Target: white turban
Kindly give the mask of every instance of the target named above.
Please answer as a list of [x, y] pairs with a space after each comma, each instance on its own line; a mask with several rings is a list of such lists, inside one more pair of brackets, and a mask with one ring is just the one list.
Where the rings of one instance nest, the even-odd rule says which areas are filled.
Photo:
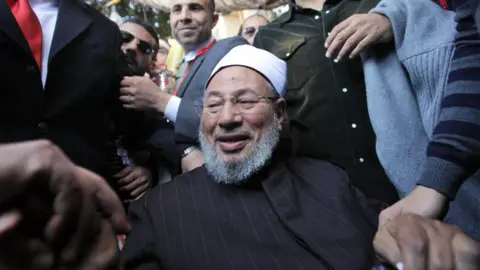
[[268, 79], [268, 80], [281, 97], [285, 95], [286, 87], [287, 66], [286, 62], [280, 59], [268, 51], [262, 50], [250, 45], [240, 45], [231, 49], [219, 62], [214, 69], [208, 81], [209, 82], [218, 71], [223, 68], [233, 66], [242, 66], [250, 68], [256, 71]]

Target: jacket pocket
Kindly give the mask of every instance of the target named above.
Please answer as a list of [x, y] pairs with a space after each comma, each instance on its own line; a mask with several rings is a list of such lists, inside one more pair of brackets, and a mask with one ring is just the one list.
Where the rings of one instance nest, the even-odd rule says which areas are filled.
[[281, 59], [287, 62], [287, 74], [288, 90], [300, 90], [303, 86], [313, 74], [313, 68], [311, 64], [311, 56], [308, 51], [306, 38], [302, 35], [297, 35], [292, 33], [284, 32], [280, 30], [276, 30], [276, 44], [270, 48], [272, 48], [271, 52]]

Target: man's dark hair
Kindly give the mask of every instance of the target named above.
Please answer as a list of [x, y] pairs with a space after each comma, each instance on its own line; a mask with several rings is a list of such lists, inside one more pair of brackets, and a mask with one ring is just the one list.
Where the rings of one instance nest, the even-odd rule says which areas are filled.
[[242, 36], [243, 32], [243, 24], [242, 24], [239, 29], [237, 36]]
[[154, 50], [153, 55], [155, 56], [158, 50], [159, 46], [158, 35], [154, 29], [151, 25], [135, 17], [131, 17], [126, 19], [121, 23], [133, 23], [138, 25], [144, 28], [153, 38], [155, 42], [154, 45]]

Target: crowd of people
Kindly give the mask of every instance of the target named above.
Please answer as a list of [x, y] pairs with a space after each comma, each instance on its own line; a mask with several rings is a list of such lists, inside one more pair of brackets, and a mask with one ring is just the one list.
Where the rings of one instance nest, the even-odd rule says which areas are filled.
[[137, 18], [129, 18], [117, 25], [80, 0], [0, 0], [0, 61], [8, 66], [0, 72], [0, 233], [0, 269], [133, 269], [146, 270], [215, 269], [346, 269], [480, 269], [480, 79], [480, 4], [478, 0], [290, 0], [288, 11], [272, 22], [258, 13], [243, 20], [238, 36], [217, 40], [211, 34], [218, 20], [214, 0], [169, 0], [171, 34], [185, 52], [177, 67], [166, 66], [170, 44], [156, 35], [155, 28]]

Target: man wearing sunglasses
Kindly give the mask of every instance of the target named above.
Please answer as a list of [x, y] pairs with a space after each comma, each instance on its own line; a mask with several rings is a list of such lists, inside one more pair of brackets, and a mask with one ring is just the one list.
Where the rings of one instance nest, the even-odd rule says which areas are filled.
[[170, 23], [173, 36], [184, 49], [185, 54], [178, 70], [175, 89], [173, 94], [160, 91], [159, 87], [150, 80], [142, 76], [128, 77], [122, 81], [121, 98], [124, 108], [153, 114], [160, 119], [157, 124], [157, 129], [151, 141], [163, 157], [167, 157], [172, 164], [172, 173], [177, 174], [181, 171], [188, 171], [203, 164], [203, 155], [197, 147], [198, 143], [197, 135], [200, 119], [195, 110], [195, 101], [203, 96], [205, 84], [211, 72], [220, 59], [233, 47], [248, 43], [243, 38], [235, 37], [217, 41], [212, 36], [212, 30], [219, 18], [215, 13], [215, 4], [213, 0], [173, 0], [169, 1], [170, 9]]
[[0, 62], [2, 66], [0, 77], [2, 84], [0, 91], [0, 143], [6, 143], [45, 139], [52, 141], [77, 165], [93, 171], [110, 180], [111, 175], [109, 163], [108, 144], [111, 140], [112, 133], [123, 135], [126, 141], [143, 144], [147, 129], [141, 123], [141, 115], [124, 110], [118, 100], [120, 80], [131, 72], [120, 49], [122, 42], [122, 37], [117, 25], [83, 1], [69, 0], [9, 0], [0, 2]]
[[240, 28], [239, 36], [241, 36], [247, 40], [250, 44], [253, 44], [254, 39], [260, 27], [268, 24], [269, 20], [263, 16], [259, 14], [255, 14], [246, 18], [243, 22]]
[[127, 56], [127, 60], [130, 67], [134, 69], [137, 75], [145, 75], [145, 73], [149, 73], [153, 67], [158, 49], [159, 48], [157, 35], [153, 27], [135, 18], [125, 20], [120, 26], [122, 37], [122, 50]]

